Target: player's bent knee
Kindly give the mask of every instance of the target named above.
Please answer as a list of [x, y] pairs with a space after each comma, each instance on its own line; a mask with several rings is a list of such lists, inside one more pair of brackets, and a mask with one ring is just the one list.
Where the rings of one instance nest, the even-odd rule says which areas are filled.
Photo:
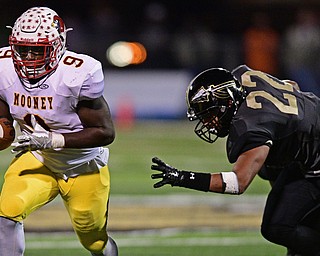
[[105, 247], [108, 239], [107, 233], [105, 227], [105, 220], [103, 219], [100, 220], [96, 218], [92, 210], [78, 209], [73, 208], [71, 212], [73, 226], [78, 236], [81, 243], [85, 248], [91, 252], [96, 253], [101, 253]]
[[15, 196], [13, 197], [9, 197], [2, 199], [0, 207], [1, 213], [2, 216], [5, 217], [16, 220], [22, 220], [24, 217], [26, 208], [25, 201], [21, 198], [19, 196]]
[[96, 253], [101, 253], [105, 247], [107, 243], [108, 239], [108, 236], [106, 231], [104, 227], [102, 230], [92, 230], [88, 232], [85, 231], [83, 232], [76, 230], [79, 240], [83, 246], [85, 248], [91, 252]]
[[106, 242], [101, 240], [96, 240], [98, 241], [92, 242], [90, 243], [85, 241], [81, 241], [81, 242], [84, 247], [85, 248], [91, 252], [96, 253], [101, 253], [104, 249], [106, 245]]
[[278, 229], [276, 227], [270, 226], [262, 226], [261, 229], [261, 233], [263, 237], [267, 240], [271, 242], [274, 242], [275, 238], [277, 234]]
[[74, 227], [77, 231], [84, 232], [89, 232], [95, 229], [96, 229], [96, 222], [94, 218], [93, 214], [91, 210], [77, 210], [73, 209], [73, 217], [72, 219]]
[[284, 244], [288, 244], [288, 243], [290, 240], [290, 238], [294, 232], [294, 229], [286, 226], [277, 225], [273, 225], [275, 226], [272, 226], [261, 228], [261, 233], [264, 238], [273, 243], [284, 245]]

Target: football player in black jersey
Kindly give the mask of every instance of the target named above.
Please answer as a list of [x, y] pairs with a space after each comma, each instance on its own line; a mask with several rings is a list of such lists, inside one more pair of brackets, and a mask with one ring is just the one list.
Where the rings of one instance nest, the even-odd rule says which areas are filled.
[[320, 201], [320, 99], [311, 93], [300, 92], [292, 81], [281, 80], [263, 72], [254, 70], [243, 65], [230, 72], [221, 68], [214, 68], [203, 71], [194, 78], [188, 86], [187, 93], [188, 116], [189, 120], [199, 120], [194, 131], [200, 138], [210, 143], [214, 142], [217, 138], [227, 136], [227, 153], [229, 161], [234, 164], [231, 172], [210, 173], [179, 170], [165, 163], [157, 157], [152, 159], [153, 164], [150, 169], [158, 171], [151, 175], [152, 179], [160, 179], [153, 187], [158, 188], [166, 184], [198, 190], [238, 195], [244, 192], [257, 174], [273, 182], [273, 186], [266, 203], [261, 230], [263, 236], [268, 240], [274, 243], [285, 246], [299, 255], [310, 256], [320, 255], [320, 219], [319, 215]]

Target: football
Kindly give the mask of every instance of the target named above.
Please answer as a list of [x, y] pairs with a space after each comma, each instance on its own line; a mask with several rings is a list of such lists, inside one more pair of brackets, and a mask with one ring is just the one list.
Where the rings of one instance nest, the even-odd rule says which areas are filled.
[[15, 138], [15, 130], [11, 122], [6, 118], [2, 118], [4, 117], [0, 118], [0, 150], [3, 150], [9, 147], [14, 140]]

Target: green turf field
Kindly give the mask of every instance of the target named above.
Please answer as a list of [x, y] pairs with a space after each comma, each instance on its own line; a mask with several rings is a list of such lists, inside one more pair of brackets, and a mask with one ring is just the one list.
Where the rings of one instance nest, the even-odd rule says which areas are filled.
[[[285, 255], [285, 250], [278, 246], [272, 245], [266, 241], [255, 231], [231, 231], [233, 232], [219, 231], [212, 232], [206, 231], [189, 231], [165, 230], [163, 231], [135, 232], [123, 233], [113, 233], [112, 236], [118, 242], [120, 256], [214, 256], [272, 256]], [[75, 238], [73, 234], [30, 234], [27, 238], [27, 248], [25, 256], [55, 256], [59, 255], [70, 256], [88, 256], [88, 253], [82, 249], [80, 244]]]
[[[110, 147], [110, 159], [109, 164], [111, 175], [111, 192], [113, 196], [128, 197], [132, 196], [136, 197], [157, 195], [165, 198], [169, 195], [176, 194], [186, 195], [191, 194], [199, 195], [200, 192], [167, 186], [156, 190], [152, 188], [153, 182], [150, 178], [151, 173], [150, 166], [152, 157], [156, 156], [180, 169], [188, 169], [197, 171], [228, 171], [231, 167], [227, 160], [225, 152], [225, 142], [222, 138], [213, 144], [209, 144], [197, 138], [193, 131], [194, 123], [182, 121], [150, 122], [137, 122], [132, 128], [128, 129], [117, 127], [117, 136], [115, 141]], [[258, 229], [243, 228], [239, 230], [216, 230], [210, 227], [206, 231], [202, 229], [189, 230], [187, 225], [174, 231], [158, 229], [148, 233], [129, 231], [131, 232], [119, 232], [113, 230], [112, 236], [118, 241], [121, 256], [139, 256], [143, 255], [158, 256], [166, 255], [179, 256], [204, 256], [208, 255], [229, 256], [251, 256], [262, 256], [285, 255], [285, 249], [267, 242], [261, 237]], [[27, 245], [26, 256], [46, 255], [47, 256], [55, 255], [74, 256], [89, 255], [81, 246], [73, 233], [69, 234], [59, 233], [26, 233]], [[269, 184], [257, 177], [253, 182], [246, 194], [251, 195], [265, 195], [269, 190]], [[8, 149], [1, 153], [1, 180], [12, 155]], [[227, 196], [231, 195], [218, 195], [212, 194], [212, 201], [216, 197]], [[164, 217], [162, 221], [166, 221]]]
[[[111, 189], [113, 194], [131, 195], [150, 194], [186, 193], [186, 189], [166, 187], [156, 190], [152, 188], [153, 181], [150, 179], [151, 172], [150, 168], [152, 156], [157, 156], [166, 162], [178, 168], [182, 169], [198, 171], [229, 171], [232, 166], [228, 163], [225, 151], [225, 139], [220, 139], [213, 144], [206, 143], [197, 137], [193, 131], [194, 123], [186, 121], [142, 121], [138, 122], [130, 129], [118, 128], [115, 141], [109, 146], [110, 150], [109, 166], [111, 174]], [[269, 185], [264, 181], [257, 177], [246, 193], [251, 194], [265, 194], [269, 189]], [[4, 172], [13, 157], [9, 149], [1, 151], [0, 176], [0, 183], [1, 185]]]
[[[109, 164], [112, 177], [112, 193], [117, 194], [148, 194], [185, 193], [186, 189], [166, 187], [156, 190], [152, 188], [153, 181], [150, 178], [151, 171], [150, 169], [152, 156], [157, 156], [169, 164], [181, 169], [200, 171], [229, 171], [231, 167], [227, 160], [225, 149], [225, 139], [219, 139], [213, 145], [203, 141], [194, 134], [193, 130], [195, 123], [187, 121], [165, 121], [161, 122], [140, 122], [135, 125], [133, 129], [128, 130], [118, 129], [116, 140], [110, 147], [110, 160]], [[246, 193], [265, 194], [269, 189], [269, 185], [264, 181], [257, 177]]]

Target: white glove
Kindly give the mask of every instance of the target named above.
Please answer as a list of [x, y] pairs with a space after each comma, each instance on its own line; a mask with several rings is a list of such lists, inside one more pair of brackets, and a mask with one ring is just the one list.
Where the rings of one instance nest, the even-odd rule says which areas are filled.
[[23, 130], [21, 135], [17, 137], [17, 141], [11, 144], [12, 147], [15, 147], [11, 150], [13, 154], [14, 153], [19, 152], [19, 156], [20, 155], [26, 152], [40, 149], [59, 148], [64, 147], [65, 143], [64, 137], [62, 134], [50, 132], [46, 130], [38, 123], [33, 115], [31, 115], [31, 121], [32, 127], [27, 127], [28, 129]]

